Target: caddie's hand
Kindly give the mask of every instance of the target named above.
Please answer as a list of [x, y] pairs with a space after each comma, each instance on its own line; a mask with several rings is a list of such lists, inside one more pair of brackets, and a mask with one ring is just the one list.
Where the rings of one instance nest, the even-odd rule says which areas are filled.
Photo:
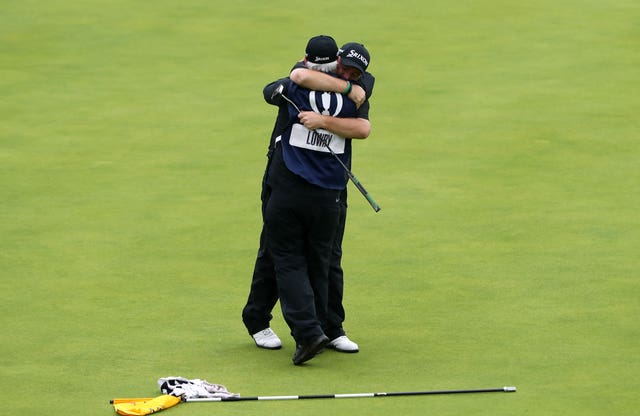
[[307, 128], [311, 130], [314, 130], [319, 128], [323, 128], [323, 115], [319, 114], [312, 111], [303, 111], [298, 114], [299, 121]]
[[365, 102], [366, 98], [366, 94], [363, 88], [358, 85], [354, 84], [352, 84], [352, 88], [348, 95], [348, 98], [355, 102], [357, 108], [358, 108]]

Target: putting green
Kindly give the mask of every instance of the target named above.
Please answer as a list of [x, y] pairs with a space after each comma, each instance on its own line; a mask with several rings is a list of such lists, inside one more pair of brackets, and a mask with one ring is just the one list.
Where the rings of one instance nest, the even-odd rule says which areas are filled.
[[[633, 1], [469, 1], [325, 2], [298, 6], [289, 2], [153, 1], [5, 1], [0, 14], [0, 317], [4, 333], [0, 354], [5, 414], [114, 414], [109, 398], [159, 395], [155, 380], [166, 375], [206, 379], [246, 396], [293, 395], [517, 387], [516, 394], [411, 397], [230, 404], [182, 404], [166, 412], [175, 415], [319, 414], [488, 415], [632, 415], [638, 406], [638, 269], [640, 183], [638, 3]], [[259, 194], [267, 143], [276, 112], [261, 99], [262, 86], [283, 75], [302, 54], [307, 38], [324, 32], [340, 42], [361, 41], [368, 47], [377, 81], [371, 104], [372, 135], [354, 146], [353, 171], [383, 209], [376, 214], [351, 184], [344, 257], [348, 335], [360, 344], [360, 354], [324, 353], [299, 369], [290, 363], [295, 348], [278, 309], [272, 325], [285, 344], [281, 351], [257, 350], [239, 318], [247, 295], [261, 224]]]

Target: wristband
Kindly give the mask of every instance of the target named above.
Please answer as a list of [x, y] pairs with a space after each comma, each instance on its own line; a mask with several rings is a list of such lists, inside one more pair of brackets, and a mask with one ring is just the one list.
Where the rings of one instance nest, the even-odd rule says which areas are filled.
[[344, 92], [343, 93], [343, 94], [348, 95], [351, 91], [352, 87], [352, 83], [351, 85], [350, 81], [347, 81], [347, 86]]

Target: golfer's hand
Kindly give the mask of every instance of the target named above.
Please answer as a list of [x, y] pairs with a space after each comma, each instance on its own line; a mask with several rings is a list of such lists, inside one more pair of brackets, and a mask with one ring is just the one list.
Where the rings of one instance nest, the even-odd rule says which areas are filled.
[[315, 130], [320, 128], [324, 128], [323, 120], [324, 116], [320, 114], [316, 113], [312, 111], [303, 111], [298, 114], [299, 120], [304, 126], [310, 130]]
[[364, 89], [358, 85], [354, 84], [352, 84], [352, 88], [348, 95], [348, 98], [352, 100], [356, 105], [357, 109], [358, 108], [364, 103], [366, 99], [366, 95]]

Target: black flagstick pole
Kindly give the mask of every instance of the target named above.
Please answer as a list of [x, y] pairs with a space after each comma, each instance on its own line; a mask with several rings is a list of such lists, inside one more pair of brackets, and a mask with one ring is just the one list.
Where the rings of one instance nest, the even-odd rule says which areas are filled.
[[342, 394], [301, 395], [289, 396], [267, 396], [239, 397], [203, 398], [188, 398], [184, 400], [187, 402], [204, 402], [249, 401], [288, 400], [321, 399], [346, 398], [390, 397], [397, 396], [439, 395], [452, 394], [486, 393], [501, 392], [508, 392], [506, 393], [516, 392], [516, 387], [508, 386], [500, 388], [470, 389], [468, 390], [442, 390], [428, 391], [396, 392], [366, 393]]

